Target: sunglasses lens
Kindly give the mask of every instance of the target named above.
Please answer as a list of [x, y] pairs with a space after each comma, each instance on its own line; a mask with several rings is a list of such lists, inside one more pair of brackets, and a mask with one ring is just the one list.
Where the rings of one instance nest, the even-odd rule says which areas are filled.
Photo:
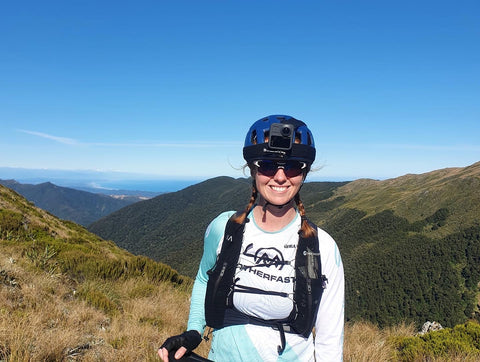
[[284, 171], [287, 177], [294, 177], [300, 175], [303, 171], [304, 166], [306, 165], [301, 162], [295, 161], [288, 161], [284, 167]]
[[297, 161], [277, 162], [266, 160], [262, 160], [255, 163], [259, 172], [264, 175], [270, 177], [274, 176], [279, 168], [283, 169], [286, 176], [289, 177], [294, 177], [300, 175], [306, 167], [305, 163]]
[[272, 161], [259, 161], [256, 163], [258, 171], [262, 174], [266, 176], [274, 176], [277, 171], [278, 167], [276, 163]]

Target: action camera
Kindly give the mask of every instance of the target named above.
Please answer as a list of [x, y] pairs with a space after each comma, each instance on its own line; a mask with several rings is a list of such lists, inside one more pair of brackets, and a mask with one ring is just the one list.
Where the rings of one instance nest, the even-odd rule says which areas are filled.
[[269, 136], [269, 148], [273, 150], [282, 150], [287, 151], [291, 149], [293, 144], [294, 136], [294, 126], [290, 124], [273, 123], [270, 127]]

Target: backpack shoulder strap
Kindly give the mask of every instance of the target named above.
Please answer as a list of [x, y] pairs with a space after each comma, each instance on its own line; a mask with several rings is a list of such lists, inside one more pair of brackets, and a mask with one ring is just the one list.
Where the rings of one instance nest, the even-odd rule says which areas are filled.
[[225, 312], [227, 306], [227, 297], [233, 284], [233, 280], [239, 256], [243, 238], [244, 223], [240, 224], [236, 223], [234, 219], [237, 214], [234, 214], [226, 223], [222, 246], [214, 267], [207, 272], [209, 278], [207, 283], [207, 287], [205, 299], [205, 315], [207, 325], [214, 328], [223, 328]]
[[[294, 291], [294, 298], [296, 307], [292, 313], [293, 320], [290, 325], [299, 333], [307, 337], [311, 332], [315, 323], [317, 313], [323, 291], [324, 277], [322, 274], [321, 260], [318, 235], [316, 234], [310, 237], [303, 237], [299, 232], [299, 240], [296, 253], [295, 264], [296, 275]], [[307, 219], [310, 225], [317, 230], [317, 226]]]

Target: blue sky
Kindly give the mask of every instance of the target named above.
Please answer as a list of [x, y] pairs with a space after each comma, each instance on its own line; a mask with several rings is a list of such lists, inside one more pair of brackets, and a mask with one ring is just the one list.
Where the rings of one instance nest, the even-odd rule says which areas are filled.
[[181, 1], [46, 1], [7, 1], [0, 5], [0, 167], [69, 170], [119, 171], [163, 178], [208, 178], [223, 175], [242, 177], [242, 148], [245, 135], [252, 122], [269, 114], [288, 114], [305, 121], [314, 132], [319, 170], [309, 176], [309, 180], [350, 180], [365, 177], [383, 179], [449, 167], [464, 167], [480, 160], [480, 1], [323, 1], [252, 1]]

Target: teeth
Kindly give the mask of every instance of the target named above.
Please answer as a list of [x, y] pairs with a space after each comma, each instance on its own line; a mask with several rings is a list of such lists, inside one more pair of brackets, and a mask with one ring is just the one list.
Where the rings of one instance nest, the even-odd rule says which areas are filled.
[[286, 187], [280, 187], [272, 186], [272, 189], [275, 191], [281, 192], [286, 190]]

